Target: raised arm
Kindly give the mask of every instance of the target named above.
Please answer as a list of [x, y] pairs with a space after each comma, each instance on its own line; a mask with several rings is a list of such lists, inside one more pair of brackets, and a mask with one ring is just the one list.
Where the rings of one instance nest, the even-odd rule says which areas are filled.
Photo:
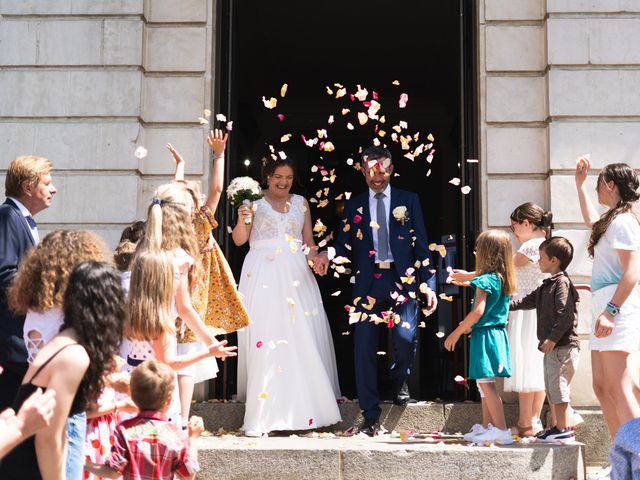
[[575, 180], [581, 212], [586, 225], [590, 228], [600, 217], [587, 192], [585, 183], [591, 166], [587, 156], [583, 156], [577, 161], [575, 175]]
[[183, 157], [179, 153], [173, 146], [171, 143], [167, 143], [166, 146], [173, 158], [176, 164], [176, 169], [174, 175], [174, 181], [184, 181], [185, 163]]
[[225, 165], [224, 158], [224, 154], [228, 138], [228, 134], [219, 129], [216, 129], [209, 132], [207, 142], [213, 154], [213, 167], [210, 176], [209, 189], [207, 198], [205, 204], [215, 213], [224, 189], [224, 171]]

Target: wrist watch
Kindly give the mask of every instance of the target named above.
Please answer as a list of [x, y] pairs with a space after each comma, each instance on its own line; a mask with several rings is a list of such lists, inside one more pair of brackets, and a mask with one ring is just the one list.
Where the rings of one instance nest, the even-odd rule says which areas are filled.
[[620, 312], [620, 307], [616, 305], [611, 302], [608, 302], [606, 308], [607, 312], [611, 314], [613, 316], [611, 317], [616, 317]]

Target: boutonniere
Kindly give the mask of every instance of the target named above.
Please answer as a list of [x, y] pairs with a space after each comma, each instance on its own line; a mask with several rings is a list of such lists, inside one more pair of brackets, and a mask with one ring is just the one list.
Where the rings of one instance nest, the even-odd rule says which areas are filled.
[[399, 206], [395, 208], [394, 208], [392, 212], [393, 217], [403, 225], [405, 224], [405, 223], [409, 218], [406, 206]]

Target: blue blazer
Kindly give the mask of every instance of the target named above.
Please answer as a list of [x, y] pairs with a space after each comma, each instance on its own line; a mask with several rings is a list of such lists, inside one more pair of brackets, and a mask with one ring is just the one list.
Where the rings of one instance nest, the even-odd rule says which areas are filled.
[[[392, 187], [389, 214], [389, 242], [394, 261], [394, 268], [399, 276], [405, 276], [408, 268], [415, 268], [416, 281], [410, 284], [403, 283], [403, 288], [407, 291], [416, 291], [421, 282], [426, 282], [435, 292], [436, 288], [435, 274], [431, 270], [435, 268], [428, 246], [428, 240], [418, 196], [413, 193]], [[369, 254], [373, 249], [373, 235], [376, 234], [370, 226], [371, 218], [369, 207], [369, 189], [346, 202], [343, 221], [338, 228], [335, 245], [337, 255], [348, 257], [351, 261], [352, 274], [356, 277], [353, 292], [354, 297], [363, 296], [369, 292], [373, 279], [375, 268], [375, 256]], [[398, 206], [406, 206], [408, 219], [403, 223], [395, 219], [392, 212]], [[421, 263], [427, 258], [430, 262], [426, 266]], [[420, 268], [415, 267], [416, 261], [420, 261]], [[345, 245], [351, 246], [350, 251]]]
[[23, 339], [24, 316], [15, 314], [9, 310], [7, 303], [7, 293], [16, 275], [20, 262], [30, 248], [35, 245], [28, 223], [16, 204], [10, 199], [6, 200], [0, 207], [0, 364], [6, 367], [7, 363], [26, 364], [28, 356]]

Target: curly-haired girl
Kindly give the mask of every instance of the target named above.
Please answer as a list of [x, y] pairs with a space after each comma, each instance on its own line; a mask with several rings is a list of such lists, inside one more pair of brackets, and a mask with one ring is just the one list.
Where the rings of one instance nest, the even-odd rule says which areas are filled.
[[79, 264], [70, 275], [64, 297], [62, 311], [64, 319], [60, 332], [43, 347], [29, 367], [12, 407], [17, 411], [27, 397], [39, 388], [56, 390], [56, 406], [50, 425], [37, 432], [35, 436], [28, 439], [7, 456], [0, 465], [0, 478], [8, 480], [27, 480], [45, 478], [81, 478], [83, 460], [81, 456], [80, 473], [72, 476], [64, 473], [70, 458], [66, 453], [66, 442], [64, 433], [67, 416], [86, 411], [90, 403], [96, 401], [104, 386], [104, 376], [113, 367], [113, 360], [121, 338], [124, 313], [124, 296], [119, 275], [115, 269], [104, 263], [92, 261]]
[[633, 205], [640, 197], [638, 190], [640, 183], [637, 173], [626, 163], [608, 164], [599, 172], [596, 189], [599, 203], [609, 208], [600, 216], [587, 194], [585, 183], [591, 165], [588, 158], [582, 156], [577, 162], [575, 180], [582, 214], [586, 225], [591, 228], [588, 250], [593, 259], [593, 267], [591, 283], [592, 297], [591, 302], [593, 321], [590, 343], [594, 391], [601, 405], [604, 417], [612, 439], [622, 424], [640, 416], [640, 405], [634, 393], [634, 385], [627, 363], [629, 354], [640, 350], [640, 243], [640, 221], [633, 211]]
[[9, 304], [13, 310], [26, 315], [24, 330], [24, 339], [31, 363], [41, 348], [57, 334], [63, 322], [61, 307], [70, 274], [77, 265], [85, 261], [106, 261], [106, 246], [98, 236], [88, 231], [76, 230], [57, 230], [48, 234], [37, 247], [31, 250], [21, 264], [17, 277], [9, 292]]

